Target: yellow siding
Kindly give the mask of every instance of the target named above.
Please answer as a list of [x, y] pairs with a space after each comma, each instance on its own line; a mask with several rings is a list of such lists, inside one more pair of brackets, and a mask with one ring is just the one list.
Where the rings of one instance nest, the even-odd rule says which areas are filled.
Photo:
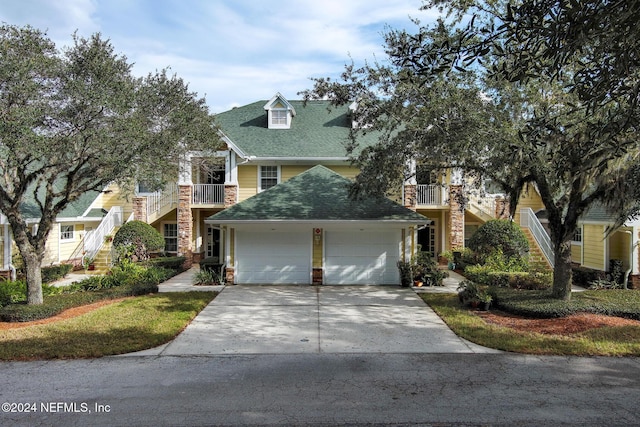
[[600, 225], [586, 224], [583, 227], [583, 251], [584, 255], [583, 264], [586, 267], [602, 270], [606, 270], [605, 257], [604, 226]]
[[92, 203], [91, 208], [102, 208], [108, 211], [115, 206], [119, 206], [123, 208], [123, 213], [124, 217], [123, 220], [128, 218], [133, 209], [133, 204], [131, 198], [128, 200], [117, 185], [111, 184], [106, 188], [106, 192], [99, 194], [95, 201]]
[[583, 263], [582, 256], [582, 245], [580, 245], [572, 244], [571, 249], [571, 258], [573, 262], [581, 264]]
[[623, 261], [623, 267], [625, 270], [629, 268], [630, 248], [630, 234], [619, 231], [613, 234], [610, 238], [609, 243], [609, 255], [610, 259], [617, 259]]
[[284, 182], [304, 172], [312, 167], [311, 165], [282, 165], [281, 168], [281, 182]]
[[[58, 249], [59, 229], [59, 225], [54, 223], [48, 237], [47, 241], [45, 245], [45, 252], [43, 260], [41, 264], [43, 266], [47, 266], [58, 262]], [[75, 232], [74, 235], [75, 238]]]
[[327, 166], [328, 168], [341, 175], [349, 179], [355, 179], [356, 175], [359, 173], [359, 169], [354, 167], [350, 165], [333, 165], [331, 166]]
[[238, 201], [240, 202], [256, 194], [257, 194], [257, 183], [258, 171], [257, 166], [253, 165], [238, 166]]
[[520, 215], [519, 211], [524, 208], [531, 208], [535, 212], [544, 209], [544, 205], [537, 191], [533, 185], [527, 185], [521, 195], [519, 200], [516, 214], [514, 216], [514, 220], [518, 225], [520, 222]]
[[[59, 258], [60, 262], [64, 262], [68, 260], [73, 254], [80, 244], [82, 246], [82, 237], [85, 233], [85, 224], [74, 224], [74, 236], [73, 240], [60, 240], [59, 249]], [[56, 232], [60, 229], [56, 227]], [[81, 257], [81, 250], [79, 254]], [[70, 224], [64, 224], [67, 225], [72, 225]]]

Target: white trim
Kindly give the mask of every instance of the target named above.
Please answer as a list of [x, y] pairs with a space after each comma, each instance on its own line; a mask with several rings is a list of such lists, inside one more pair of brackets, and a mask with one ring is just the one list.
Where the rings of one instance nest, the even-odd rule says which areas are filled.
[[71, 227], [71, 237], [64, 237], [63, 239], [63, 233], [62, 229], [63, 225], [60, 223], [58, 223], [59, 242], [67, 242], [75, 240], [75, 224], [68, 225], [64, 225], [64, 227]]
[[257, 192], [260, 193], [267, 190], [262, 188], [262, 167], [276, 167], [276, 184], [273, 186], [280, 184], [281, 182], [281, 169], [280, 165], [258, 165], [258, 173]]
[[407, 220], [324, 220], [320, 219], [300, 220], [281, 219], [265, 220], [244, 220], [240, 221], [236, 220], [213, 220], [207, 219], [203, 222], [207, 224], [221, 224], [233, 226], [233, 227], [245, 225], [268, 224], [285, 224], [290, 223], [294, 225], [317, 224], [340, 225], [350, 226], [354, 225], [379, 226], [394, 224], [410, 224], [418, 226], [428, 224], [431, 220], [427, 218], [427, 221]]

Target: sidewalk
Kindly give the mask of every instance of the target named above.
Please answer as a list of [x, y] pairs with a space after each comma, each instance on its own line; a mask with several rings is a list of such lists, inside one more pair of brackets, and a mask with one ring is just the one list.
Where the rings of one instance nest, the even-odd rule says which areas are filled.
[[191, 269], [185, 271], [169, 279], [158, 286], [160, 292], [177, 292], [200, 291], [215, 291], [220, 292], [226, 287], [223, 285], [211, 286], [193, 285], [193, 277], [198, 273], [200, 269], [198, 265], [194, 264]]

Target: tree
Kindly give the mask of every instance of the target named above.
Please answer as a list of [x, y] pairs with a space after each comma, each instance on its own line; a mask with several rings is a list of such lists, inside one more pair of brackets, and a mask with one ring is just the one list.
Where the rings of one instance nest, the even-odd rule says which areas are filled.
[[[569, 2], [560, 0], [522, 0], [518, 2], [460, 0], [455, 2], [435, 0], [426, 3], [424, 7], [441, 6], [448, 16], [429, 27], [419, 26], [415, 34], [404, 31], [389, 31], [385, 36], [388, 63], [367, 64], [359, 69], [348, 65], [339, 82], [324, 78], [315, 79], [314, 89], [305, 93], [307, 98], [328, 96], [337, 104], [358, 99], [358, 121], [367, 125], [353, 131], [351, 147], [362, 170], [356, 182], [356, 191], [383, 191], [409, 176], [411, 157], [439, 168], [460, 167], [473, 177], [489, 177], [502, 186], [509, 196], [513, 213], [524, 186], [535, 183], [548, 213], [551, 238], [555, 253], [553, 291], [554, 297], [569, 300], [571, 285], [570, 245], [580, 216], [594, 204], [605, 204], [618, 219], [619, 226], [629, 214], [638, 212], [637, 186], [629, 182], [640, 157], [637, 135], [640, 113], [637, 103], [640, 86], [640, 30], [636, 24], [640, 5], [622, 1]], [[379, 143], [372, 147], [358, 147], [359, 135], [373, 131], [380, 133]]]
[[[73, 35], [73, 46], [60, 52], [45, 34], [32, 27], [0, 26], [0, 209], [9, 222], [16, 244], [25, 263], [29, 305], [42, 303], [41, 275], [40, 268], [47, 238], [57, 215], [87, 191], [101, 191], [109, 183], [116, 182], [129, 187], [138, 178], [150, 179], [159, 185], [177, 172], [177, 160], [185, 151], [195, 149], [215, 149], [218, 143], [216, 129], [203, 99], [198, 99], [183, 81], [163, 70], [142, 78], [134, 77], [126, 57], [116, 55], [109, 41], [96, 34], [86, 39]], [[37, 227], [33, 228], [27, 224], [27, 218], [38, 218]], [[32, 207], [31, 212], [25, 213], [26, 206]]]

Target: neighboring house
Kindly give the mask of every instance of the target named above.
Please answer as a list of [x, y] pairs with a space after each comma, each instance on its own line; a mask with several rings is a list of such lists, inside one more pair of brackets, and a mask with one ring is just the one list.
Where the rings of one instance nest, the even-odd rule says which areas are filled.
[[[462, 175], [454, 171], [441, 176], [414, 164], [416, 175], [398, 190], [397, 200], [350, 200], [347, 185], [359, 172], [351, 163], [345, 151], [350, 129], [358, 124], [351, 119], [355, 105], [329, 108], [328, 101], [289, 101], [278, 93], [270, 99], [256, 102], [216, 115], [224, 145], [215, 153], [192, 153], [180, 162], [179, 181], [160, 192], [147, 191], [143, 182], [139, 184], [136, 195], [129, 202], [112, 186], [106, 192], [89, 194], [59, 217], [49, 240], [45, 264], [82, 260], [83, 255], [97, 256], [105, 235], [114, 232], [122, 221], [132, 218], [150, 223], [164, 236], [166, 253], [186, 256], [189, 264], [207, 258], [226, 266], [227, 279], [233, 283], [397, 284], [399, 280], [396, 262], [409, 259], [419, 249], [437, 255], [445, 250], [461, 248], [480, 225], [489, 220], [506, 215], [504, 197], [497, 193], [481, 197], [469, 195], [465, 209], [461, 209], [455, 195], [463, 191]], [[603, 224], [589, 222], [586, 216], [582, 228], [582, 249], [575, 243], [575, 260], [583, 265], [607, 270], [608, 258], [619, 257], [638, 274], [637, 251], [633, 263], [624, 248], [632, 243], [624, 228], [603, 241]], [[515, 219], [534, 236], [539, 234], [540, 246], [545, 246], [543, 228], [535, 214], [544, 208], [534, 187], [522, 196]], [[6, 224], [0, 230], [3, 234], [3, 266], [6, 271], [11, 263], [10, 234]], [[633, 233], [633, 243], [638, 241], [638, 223], [627, 228]], [[375, 136], [369, 134], [361, 144], [375, 143]]]
[[[601, 205], [595, 205], [584, 214], [578, 222], [578, 228], [572, 242], [572, 261], [576, 265], [602, 271], [610, 271], [610, 260], [618, 260], [622, 262], [623, 269], [631, 274], [634, 287], [640, 288], [640, 257], [639, 252], [640, 230], [640, 219], [627, 221], [623, 226], [612, 233], [608, 232], [610, 226], [614, 225], [615, 217], [609, 213]], [[536, 244], [542, 248], [547, 248], [548, 256], [552, 256], [551, 246], [546, 227], [547, 221], [545, 208], [535, 186], [529, 186], [522, 196], [515, 219], [525, 230], [529, 230], [536, 235]]]
[[[96, 191], [88, 192], [74, 202], [68, 205], [56, 219], [48, 238], [46, 245], [46, 249], [42, 265], [45, 266], [63, 263], [72, 263], [80, 266], [84, 257], [95, 258], [103, 245], [106, 235], [114, 232], [132, 212], [132, 204], [122, 197], [116, 185], [109, 185], [101, 192]], [[19, 252], [13, 243], [9, 225], [4, 215], [0, 215], [0, 263], [4, 275], [8, 276], [12, 269], [13, 256]], [[27, 223], [36, 228], [39, 220], [39, 214], [38, 209], [34, 202], [27, 200], [24, 204], [22, 209], [27, 219]]]

